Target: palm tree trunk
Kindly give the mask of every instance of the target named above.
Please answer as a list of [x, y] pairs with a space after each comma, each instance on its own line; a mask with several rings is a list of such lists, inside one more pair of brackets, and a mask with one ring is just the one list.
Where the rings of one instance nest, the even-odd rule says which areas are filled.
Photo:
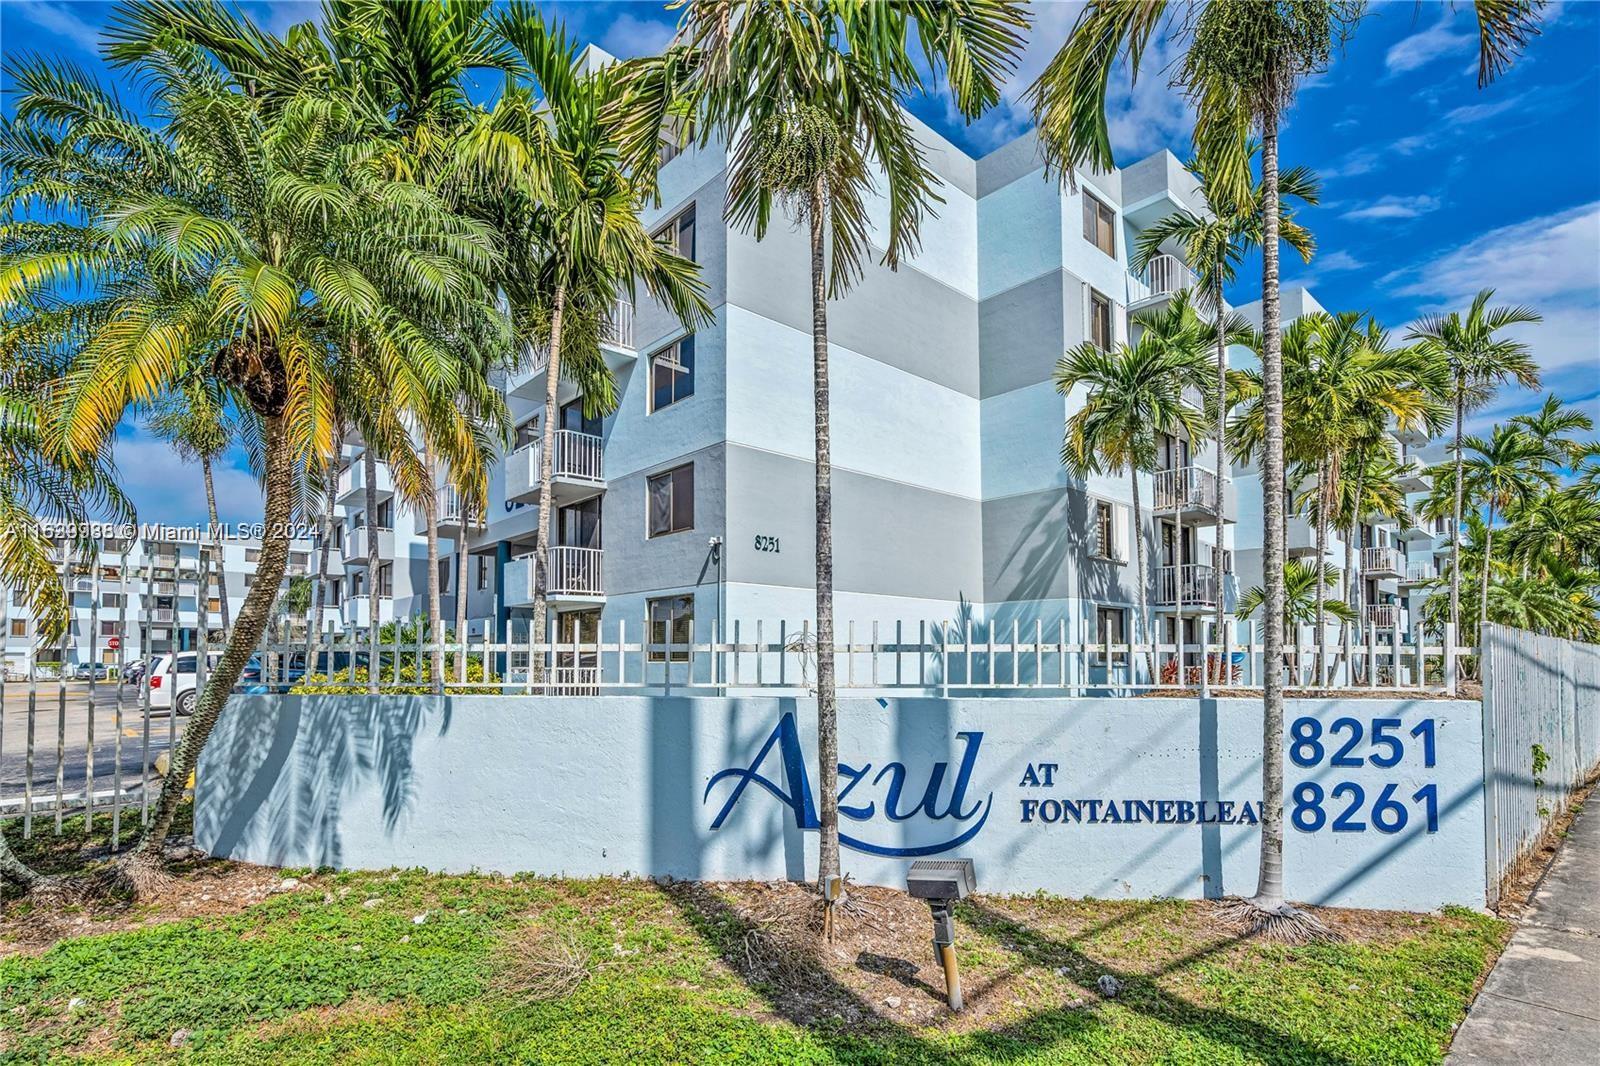
[[[221, 531], [214, 487], [212, 464], [209, 456], [202, 456], [201, 461], [210, 522], [212, 544], [218, 561], [217, 576], [219, 595], [219, 610], [222, 629], [225, 635], [230, 630], [229, 601], [224, 570], [221, 564], [222, 556]], [[200, 595], [205, 596], [208, 590], [202, 589]]]
[[819, 887], [841, 875], [838, 799], [838, 743], [834, 653], [833, 572], [831, 533], [831, 445], [825, 262], [824, 258], [825, 194], [820, 182], [811, 192], [810, 231], [815, 451], [815, 558], [817, 630], [817, 697], [819, 780]]
[[1462, 522], [1464, 461], [1462, 450], [1463, 426], [1465, 403], [1465, 383], [1463, 374], [1459, 369], [1456, 376], [1455, 399], [1455, 414], [1452, 445], [1454, 469], [1453, 504], [1451, 531], [1453, 564], [1451, 568], [1450, 597], [1450, 622], [1459, 635], [1460, 616], [1460, 531]]
[[1344, 579], [1343, 598], [1352, 611], [1352, 619], [1343, 623], [1343, 641], [1347, 675], [1354, 682], [1354, 636], [1362, 617], [1357, 607], [1359, 578], [1353, 571], [1354, 543], [1357, 527], [1353, 526], [1346, 532], [1344, 550]]
[[1328, 527], [1328, 486], [1329, 474], [1327, 457], [1323, 455], [1318, 457], [1317, 470], [1317, 491], [1316, 542], [1317, 563], [1315, 597], [1315, 629], [1317, 645], [1316, 664], [1319, 687], [1325, 683], [1325, 625], [1326, 597], [1325, 576]]
[[211, 673], [176, 748], [146, 829], [125, 862], [124, 870], [136, 888], [154, 876], [159, 867], [162, 847], [200, 754], [217, 723], [240, 676], [268, 624], [287, 563], [289, 547], [288, 528], [293, 506], [293, 473], [292, 450], [282, 415], [261, 415], [266, 491], [263, 520], [266, 527], [255, 577], [215, 669]]
[[[308, 638], [307, 657], [304, 669], [306, 677], [316, 672], [316, 665], [321, 654], [322, 633], [331, 550], [331, 532], [334, 516], [336, 481], [334, 464], [330, 462], [324, 472], [324, 508], [319, 520], [319, 559], [313, 598], [313, 614]], [[343, 439], [342, 426], [336, 422], [336, 442]]]
[[367, 690], [370, 695], [378, 694], [382, 669], [380, 659], [380, 613], [379, 576], [380, 557], [377, 518], [377, 496], [376, 489], [377, 461], [370, 442], [364, 442], [362, 459], [365, 481], [364, 503], [366, 508], [368, 603], [369, 608]]
[[1285, 542], [1283, 389], [1279, 281], [1279, 209], [1278, 134], [1276, 108], [1268, 106], [1262, 124], [1263, 239], [1263, 345], [1262, 358], [1265, 428], [1263, 447], [1264, 532], [1262, 561], [1265, 598], [1265, 668], [1263, 680], [1263, 793], [1259, 876], [1255, 904], [1260, 911], [1281, 912], [1285, 906], [1283, 873], [1284, 707], [1283, 647], [1285, 606], [1283, 565]]
[[[1144, 527], [1137, 467], [1129, 463], [1136, 572], [1136, 630], [1142, 630], [1146, 646], [1145, 655], [1150, 683], [1159, 682], [1154, 649], [1156, 639], [1150, 624], [1148, 607]], [[1182, 581], [1182, 534], [1179, 526], [1177, 544], [1174, 554], [1175, 591], [1181, 595]], [[1183, 683], [1183, 667], [1180, 662], [1178, 670], [1179, 685]], [[1176, 625], [1182, 626], [1181, 615]]]
[[1216, 475], [1217, 486], [1215, 538], [1217, 554], [1215, 572], [1216, 589], [1215, 636], [1220, 648], [1216, 681], [1221, 684], [1229, 679], [1230, 654], [1225, 644], [1225, 573], [1223, 565], [1225, 558], [1226, 503], [1225, 486], [1227, 459], [1225, 438], [1227, 410], [1226, 387], [1226, 373], [1227, 367], [1223, 285], [1219, 271], [1213, 287], [1213, 304], [1216, 317], [1217, 377]]
[[466, 633], [468, 569], [467, 526], [469, 515], [467, 505], [463, 503], [461, 516], [462, 534], [456, 545], [455, 620], [454, 642], [460, 647], [456, 657], [456, 680], [464, 683], [466, 679]]
[[[540, 483], [534, 562], [534, 583], [531, 627], [533, 650], [529, 665], [530, 676], [536, 683], [544, 678], [544, 657], [537, 649], [546, 639], [547, 623], [548, 555], [554, 528], [553, 469], [560, 363], [560, 348], [567, 293], [565, 283], [557, 283], [551, 319], [543, 419], [541, 428]], [[670, 655], [664, 669], [671, 671]]]
[[438, 495], [435, 466], [431, 443], [424, 433], [422, 442], [424, 463], [427, 479], [422, 501], [426, 529], [427, 553], [427, 593], [428, 621], [427, 640], [434, 645], [430, 657], [430, 681], [435, 693], [443, 692], [443, 650], [441, 636], [442, 615], [439, 574]]

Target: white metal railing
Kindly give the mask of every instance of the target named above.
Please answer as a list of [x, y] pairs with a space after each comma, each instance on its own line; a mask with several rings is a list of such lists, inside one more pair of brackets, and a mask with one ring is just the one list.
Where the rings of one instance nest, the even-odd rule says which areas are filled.
[[[604, 439], [598, 435], [563, 429], [555, 432], [552, 478], [604, 483]], [[539, 486], [542, 440], [535, 439], [512, 454], [507, 464], [508, 494], [515, 496], [535, 489]]]
[[1157, 471], [1154, 477], [1154, 510], [1159, 513], [1196, 509], [1201, 509], [1213, 512], [1217, 510], [1220, 496], [1218, 479], [1215, 473], [1193, 465]]
[[632, 303], [624, 300], [617, 300], [601, 324], [601, 340], [621, 348], [631, 349], [635, 348], [634, 309]]
[[1142, 273], [1129, 279], [1129, 303], [1134, 304], [1159, 297], [1173, 294], [1187, 288], [1193, 289], [1197, 283], [1197, 276], [1177, 257], [1163, 253], [1153, 258]]
[[1362, 573], [1387, 573], [1398, 574], [1402, 572], [1399, 553], [1394, 547], [1381, 546], [1362, 548]]
[[175, 613], [172, 608], [155, 608], [150, 610], [150, 620], [156, 622], [161, 622], [170, 623], [174, 621]]
[[1216, 569], [1210, 565], [1189, 563], [1181, 566], [1173, 565], [1160, 566], [1157, 570], [1156, 593], [1154, 603], [1164, 606], [1179, 604], [1215, 604], [1219, 593]]
[[1391, 630], [1397, 627], [1399, 620], [1399, 609], [1397, 604], [1372, 604], [1367, 606], [1366, 611], [1368, 624], [1376, 629]]
[[603, 595], [603, 549], [594, 548], [556, 546], [550, 549], [547, 583], [549, 595]]
[[1431, 580], [1439, 576], [1436, 565], [1430, 562], [1415, 562], [1409, 564], [1406, 571], [1406, 581], [1413, 583]]

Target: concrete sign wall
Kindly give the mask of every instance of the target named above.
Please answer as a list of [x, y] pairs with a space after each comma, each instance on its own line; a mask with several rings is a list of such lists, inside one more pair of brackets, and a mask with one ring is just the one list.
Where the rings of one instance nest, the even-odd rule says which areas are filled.
[[[804, 879], [815, 874], [817, 779], [814, 702], [807, 700], [677, 698], [339, 697], [238, 697], [199, 765], [196, 842], [216, 854], [276, 865], [519, 871], [576, 876], [635, 874], [707, 879]], [[1260, 817], [1260, 703], [1249, 699], [918, 699], [840, 701], [840, 796], [845, 869], [858, 881], [899, 886], [913, 857], [972, 856], [984, 891], [1126, 898], [1250, 894], [1255, 887]], [[1323, 904], [1425, 910], [1447, 903], [1481, 906], [1486, 900], [1480, 705], [1457, 701], [1290, 700], [1287, 721], [1286, 866], [1290, 898]]]

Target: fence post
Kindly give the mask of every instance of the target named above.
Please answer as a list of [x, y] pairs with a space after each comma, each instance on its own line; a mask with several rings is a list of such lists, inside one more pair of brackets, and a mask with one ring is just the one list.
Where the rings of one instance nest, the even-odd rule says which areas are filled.
[[[1457, 676], [1458, 672], [1456, 640], [1457, 638], [1455, 622], [1446, 622], [1444, 628], [1443, 667], [1445, 690], [1452, 697], [1457, 694]], [[1482, 651], [1482, 635], [1480, 631], [1480, 659]]]
[[1209, 699], [1211, 695], [1210, 672], [1210, 664], [1207, 650], [1210, 643], [1210, 629], [1212, 622], [1208, 619], [1200, 619], [1200, 637], [1202, 665], [1200, 669], [1200, 699]]

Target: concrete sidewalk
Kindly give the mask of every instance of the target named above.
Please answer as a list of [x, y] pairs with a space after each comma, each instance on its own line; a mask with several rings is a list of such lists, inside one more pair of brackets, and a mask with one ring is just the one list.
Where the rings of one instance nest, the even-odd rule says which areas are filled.
[[1600, 811], [1588, 810], [1577, 818], [1557, 856], [1533, 896], [1523, 920], [1457, 1033], [1446, 1064], [1516, 1064], [1520, 1066], [1600, 1063]]

